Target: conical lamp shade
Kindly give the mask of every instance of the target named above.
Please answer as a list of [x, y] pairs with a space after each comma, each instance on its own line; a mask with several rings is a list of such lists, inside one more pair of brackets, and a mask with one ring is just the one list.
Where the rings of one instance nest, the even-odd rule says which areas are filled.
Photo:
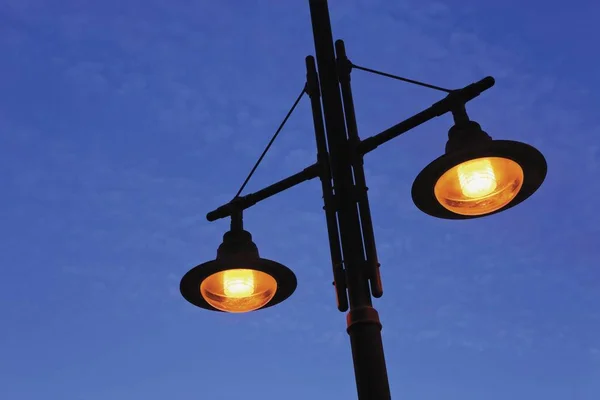
[[240, 230], [226, 232], [224, 239], [218, 250], [216, 259], [199, 265], [190, 270], [182, 279], [180, 285], [180, 290], [184, 298], [196, 306], [210, 310], [234, 313], [248, 312], [272, 306], [281, 302], [290, 296], [295, 290], [297, 283], [296, 278], [292, 271], [283, 265], [267, 259], [261, 258], [249, 232]]
[[469, 219], [493, 214], [513, 207], [531, 196], [540, 186], [544, 180], [547, 172], [547, 165], [544, 157], [538, 150], [531, 146], [520, 142], [504, 140], [492, 140], [473, 120], [451, 128], [445, 154], [432, 162], [417, 176], [412, 188], [412, 197], [416, 206], [425, 213], [439, 218], [452, 219]]

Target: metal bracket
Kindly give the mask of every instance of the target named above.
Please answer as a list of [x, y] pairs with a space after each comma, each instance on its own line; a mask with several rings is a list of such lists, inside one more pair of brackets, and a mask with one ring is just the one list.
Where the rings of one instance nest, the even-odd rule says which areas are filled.
[[[354, 202], [354, 203], [358, 203], [362, 198], [367, 191], [368, 191], [368, 187], [361, 188], [355, 185], [349, 190], [351, 198]], [[337, 213], [341, 208], [340, 204], [344, 203], [343, 202], [340, 197], [340, 195], [335, 193], [335, 188], [334, 193], [332, 197], [334, 209]]]

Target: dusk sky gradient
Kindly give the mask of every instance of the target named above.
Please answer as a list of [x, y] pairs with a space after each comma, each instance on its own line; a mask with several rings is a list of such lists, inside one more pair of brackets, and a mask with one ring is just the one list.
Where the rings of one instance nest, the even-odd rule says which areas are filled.
[[[354, 399], [356, 392], [345, 316], [336, 310], [320, 185], [315, 179], [255, 206], [245, 213], [245, 226], [253, 235], [262, 256], [287, 264], [298, 276], [298, 290], [277, 307], [246, 314], [213, 313], [193, 307], [179, 295], [179, 279], [192, 267], [213, 258], [229, 221], [206, 222], [205, 213], [231, 199], [306, 81], [303, 57], [314, 53], [307, 0], [170, 0], [0, 0], [0, 400]], [[492, 74], [497, 85], [470, 103], [467, 111], [493, 138], [523, 141], [537, 147], [548, 160], [548, 177], [538, 192], [517, 207], [491, 217], [464, 221], [445, 221], [423, 214], [413, 205], [409, 189], [420, 170], [443, 152], [451, 117], [443, 116], [377, 149], [366, 157], [366, 170], [385, 293], [374, 305], [379, 311], [393, 399], [409, 400], [600, 400], [600, 84], [598, 47], [600, 4], [593, 0], [556, 1], [396, 0], [330, 0], [334, 36], [345, 40], [349, 57], [357, 64], [447, 87], [460, 87]], [[360, 137], [373, 135], [440, 100], [444, 94], [354, 70], [352, 78]], [[304, 98], [245, 190], [250, 193], [300, 170], [316, 160], [309, 100]]]

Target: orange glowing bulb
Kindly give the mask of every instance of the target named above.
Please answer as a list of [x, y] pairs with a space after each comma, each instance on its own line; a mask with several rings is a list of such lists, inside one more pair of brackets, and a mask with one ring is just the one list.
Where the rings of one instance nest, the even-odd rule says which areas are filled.
[[213, 307], [222, 311], [236, 313], [252, 311], [263, 307], [268, 304], [275, 295], [277, 291], [277, 281], [269, 274], [258, 270], [246, 269], [241, 268], [239, 269], [231, 269], [218, 272], [211, 275], [202, 282], [200, 286], [200, 292], [204, 299]]
[[497, 157], [482, 157], [484, 158], [473, 159], [463, 162], [447, 170], [437, 181], [434, 188], [435, 197], [443, 207], [457, 214], [473, 216], [489, 214], [500, 209], [510, 203], [518, 194], [523, 184], [524, 178], [523, 169], [512, 159]]
[[255, 290], [255, 281], [253, 271], [248, 269], [237, 269], [233, 270], [228, 270], [223, 272], [223, 289], [225, 296], [233, 298], [244, 298], [253, 295]]
[[487, 158], [480, 159], [472, 160], [459, 165], [457, 171], [461, 190], [464, 195], [469, 198], [480, 198], [489, 195], [496, 189], [497, 185], [496, 176], [491, 161]]

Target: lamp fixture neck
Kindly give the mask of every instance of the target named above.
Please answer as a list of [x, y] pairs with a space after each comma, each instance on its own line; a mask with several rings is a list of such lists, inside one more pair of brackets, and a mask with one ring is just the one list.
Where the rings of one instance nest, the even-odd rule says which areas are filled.
[[466, 109], [465, 104], [461, 104], [452, 109], [452, 115], [456, 126], [457, 125], [465, 125], [469, 123], [470, 119], [466, 111]]
[[475, 146], [478, 146], [484, 143], [491, 142], [492, 138], [485, 132], [477, 122], [469, 120], [464, 121], [457, 123], [452, 127], [451, 127], [448, 133], [448, 140], [445, 148], [446, 154], [452, 153], [458, 151]]
[[231, 215], [231, 220], [230, 229], [232, 232], [236, 232], [243, 231], [243, 209], [239, 203], [241, 198], [237, 197], [230, 202], [230, 207], [232, 208]]
[[217, 251], [217, 259], [221, 259], [240, 256], [258, 258], [259, 256], [258, 250], [256, 245], [252, 240], [251, 234], [247, 231], [242, 229], [238, 230], [231, 230], [225, 233], [223, 237], [223, 241]]

